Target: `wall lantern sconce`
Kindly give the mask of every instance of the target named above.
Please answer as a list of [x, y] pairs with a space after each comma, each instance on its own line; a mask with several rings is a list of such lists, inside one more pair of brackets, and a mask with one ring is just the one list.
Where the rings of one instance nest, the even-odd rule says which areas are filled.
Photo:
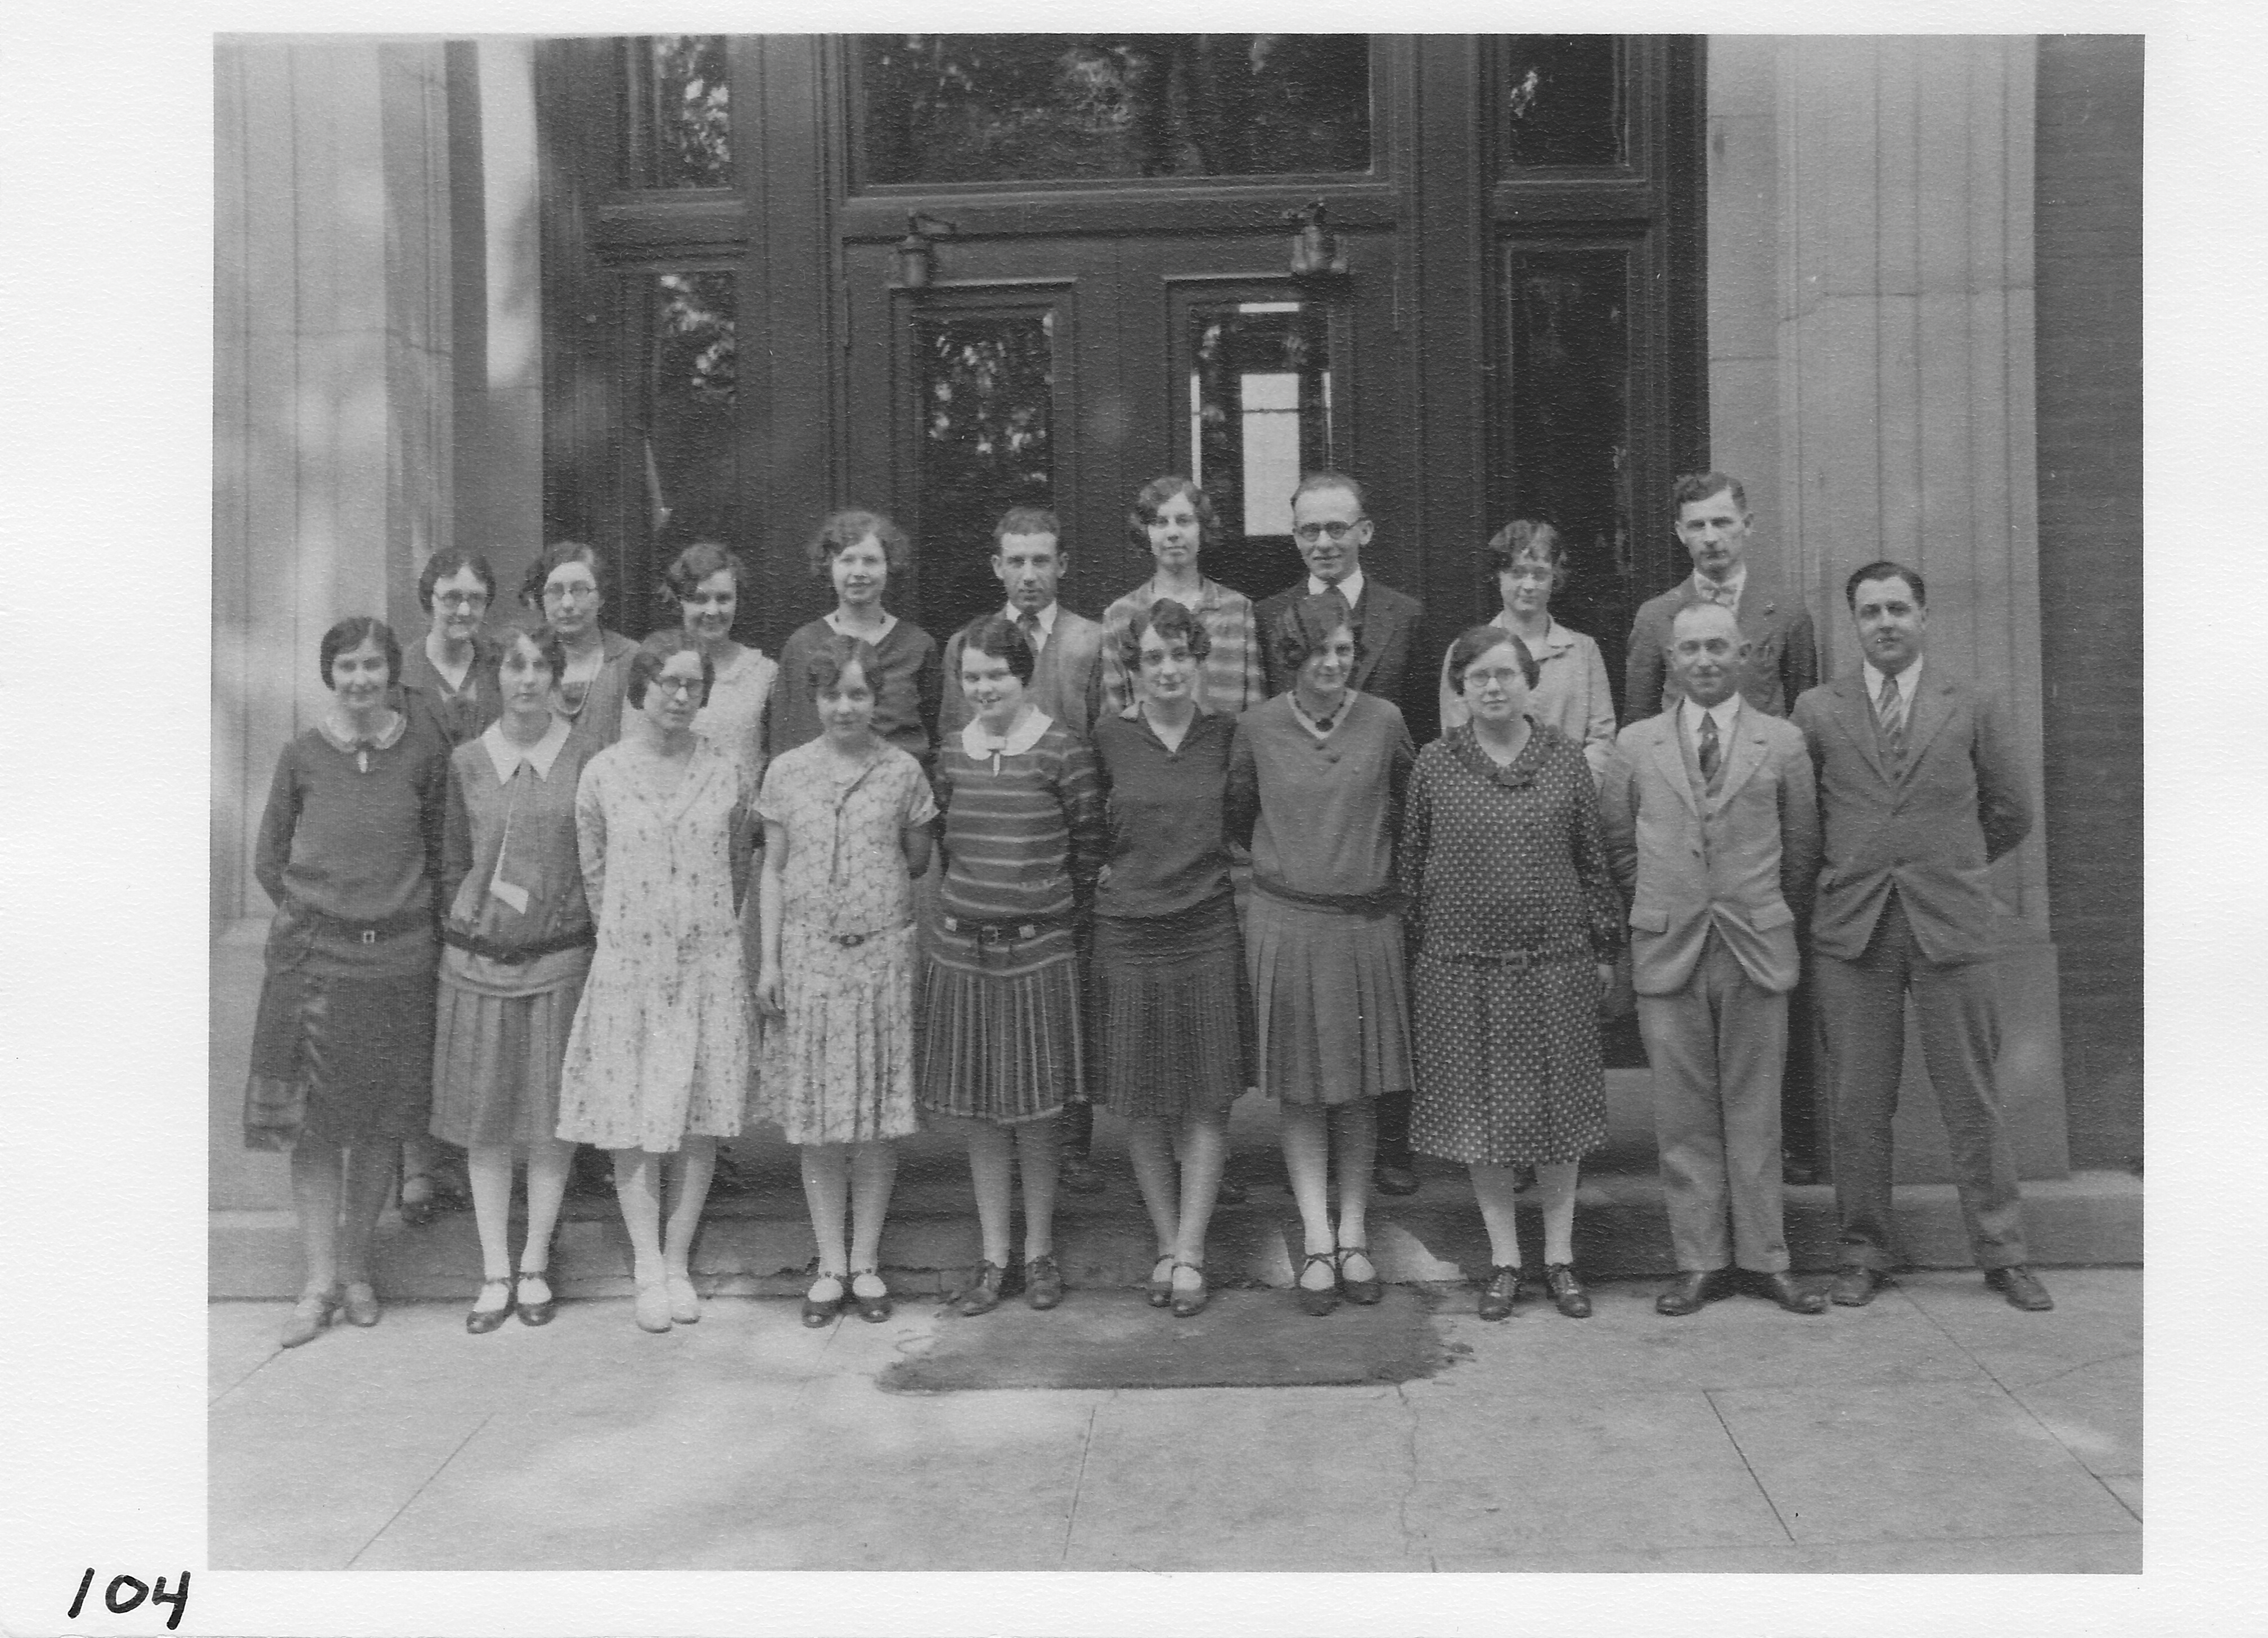
[[1345, 276], [1349, 270], [1343, 242], [1325, 227], [1326, 204], [1320, 198], [1305, 207], [1284, 212], [1282, 220], [1298, 227], [1291, 240], [1290, 273], [1296, 280]]
[[912, 290], [924, 289], [932, 283], [933, 272], [933, 239], [950, 236], [955, 232], [954, 224], [917, 212], [909, 215], [907, 235], [895, 244], [899, 287]]

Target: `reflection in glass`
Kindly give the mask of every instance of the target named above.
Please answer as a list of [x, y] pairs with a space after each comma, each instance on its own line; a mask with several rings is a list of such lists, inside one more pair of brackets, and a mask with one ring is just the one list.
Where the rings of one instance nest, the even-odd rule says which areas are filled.
[[1624, 646], [1635, 609], [1626, 457], [1631, 444], [1628, 253], [1618, 249], [1513, 251], [1509, 266], [1510, 416], [1514, 486], [1506, 516], [1490, 520], [1491, 530], [1513, 516], [1541, 516], [1557, 525], [1570, 560], [1570, 580], [1552, 599], [1554, 615], [1600, 643], [1615, 688], [1621, 684]]
[[630, 185], [656, 188], [729, 187], [732, 155], [725, 36], [680, 34], [638, 37], [629, 42], [630, 144], [634, 169]]
[[[651, 276], [648, 293], [639, 448], [632, 453], [641, 468], [644, 505], [638, 508], [655, 571], [689, 540], [708, 535], [738, 546], [739, 481], [734, 422], [736, 384], [735, 283], [730, 271], [666, 272]], [[673, 623], [674, 609], [660, 609], [656, 619]], [[742, 598], [742, 616], [753, 614], [753, 598]]]
[[1506, 163], [1519, 168], [1553, 166], [1618, 167], [1625, 164], [1626, 143], [1619, 67], [1621, 42], [1613, 35], [1544, 36], [1506, 36], [1503, 120]]
[[1358, 34], [976, 34], [860, 36], [865, 178], [874, 183], [942, 182], [1099, 177], [1264, 175], [1368, 171], [1372, 147], [1368, 38]]
[[1256, 597], [1276, 591], [1297, 573], [1300, 564], [1291, 541], [1290, 496], [1302, 471], [1332, 465], [1333, 386], [1327, 318], [1322, 310], [1300, 300], [1202, 303], [1190, 307], [1189, 406], [1192, 476], [1213, 500], [1224, 538], [1207, 547], [1205, 569], [1211, 577]]
[[1052, 506], [1053, 312], [924, 313], [914, 321], [921, 410], [919, 454], [922, 621], [940, 637], [1005, 600], [999, 582], [990, 572], [989, 540], [1000, 514], [1012, 505]]

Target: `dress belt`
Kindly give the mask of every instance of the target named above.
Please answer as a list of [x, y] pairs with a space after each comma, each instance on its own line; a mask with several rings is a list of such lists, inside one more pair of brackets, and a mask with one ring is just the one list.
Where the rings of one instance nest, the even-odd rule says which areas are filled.
[[1421, 944], [1418, 954], [1438, 961], [1520, 970], [1532, 968], [1574, 963], [1582, 960], [1591, 952], [1587, 943], [1570, 943], [1553, 948], [1540, 950], [1484, 951], [1468, 948], [1438, 948]]
[[578, 930], [519, 945], [501, 944], [445, 925], [440, 936], [446, 944], [506, 966], [524, 965], [541, 957], [574, 948], [595, 946], [595, 929], [587, 923]]
[[940, 924], [945, 932], [973, 939], [979, 946], [1031, 941], [1049, 931], [1072, 925], [1068, 918], [1046, 916], [998, 920], [982, 920], [943, 916]]
[[1351, 913], [1377, 915], [1395, 912], [1401, 908], [1403, 901], [1399, 890], [1390, 888], [1366, 894], [1313, 894], [1295, 889], [1256, 870], [1252, 878], [1254, 889], [1278, 899], [1305, 907]]
[[310, 931], [323, 932], [367, 945], [375, 944], [380, 938], [431, 927], [434, 921], [433, 911], [423, 905], [414, 906], [390, 917], [370, 922], [338, 918], [295, 898], [288, 905], [293, 918], [306, 925]]

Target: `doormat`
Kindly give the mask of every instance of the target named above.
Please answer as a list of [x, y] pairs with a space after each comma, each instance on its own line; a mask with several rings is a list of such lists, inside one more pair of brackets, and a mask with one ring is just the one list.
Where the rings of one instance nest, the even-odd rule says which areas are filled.
[[1037, 1313], [1013, 1301], [975, 1319], [948, 1314], [930, 1352], [890, 1364], [877, 1381], [885, 1391], [910, 1393], [992, 1390], [1305, 1386], [1397, 1383], [1433, 1375], [1447, 1361], [1424, 1295], [1390, 1287], [1381, 1302], [1370, 1308], [1344, 1303], [1326, 1317], [1301, 1313], [1288, 1289], [1218, 1292], [1204, 1311], [1185, 1320], [1149, 1306], [1140, 1291], [1072, 1291], [1058, 1310]]

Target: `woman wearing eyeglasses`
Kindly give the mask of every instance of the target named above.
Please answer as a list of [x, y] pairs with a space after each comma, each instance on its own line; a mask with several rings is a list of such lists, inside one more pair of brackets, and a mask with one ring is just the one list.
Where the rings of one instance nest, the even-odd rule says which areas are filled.
[[[1580, 749], [1595, 780], [1602, 777], [1613, 754], [1616, 719], [1606, 668], [1594, 640], [1560, 623], [1550, 612], [1550, 598], [1565, 585], [1570, 572], [1565, 544], [1556, 528], [1546, 521], [1524, 518], [1513, 520], [1490, 539], [1485, 549], [1484, 583], [1502, 606], [1488, 624], [1519, 638], [1538, 668], [1537, 682], [1530, 692], [1526, 714], [1560, 731]], [[1445, 653], [1440, 688], [1440, 720], [1442, 733], [1471, 720], [1471, 707], [1452, 682], [1450, 660]]]
[[[649, 636], [624, 669], [630, 732], [590, 760], [578, 790], [575, 823], [586, 899], [597, 911], [597, 947], [568, 1042], [560, 1086], [558, 1137], [612, 1150], [616, 1195], [633, 1251], [637, 1324], [652, 1332], [699, 1320], [702, 1306], [690, 1280], [689, 1256], [722, 1140], [740, 1133], [750, 1071], [752, 1022], [739, 912], [752, 850], [748, 796], [737, 764], [693, 731], [714, 674], [696, 638], [679, 629]], [[662, 1223], [664, 1183], [673, 1199]]]
[[600, 624], [607, 601], [601, 560], [593, 547], [564, 540], [547, 548], [530, 566], [520, 587], [520, 598], [559, 638], [567, 666], [556, 688], [555, 710], [568, 721], [581, 754], [586, 757], [615, 743], [621, 734], [629, 664], [637, 645]]

